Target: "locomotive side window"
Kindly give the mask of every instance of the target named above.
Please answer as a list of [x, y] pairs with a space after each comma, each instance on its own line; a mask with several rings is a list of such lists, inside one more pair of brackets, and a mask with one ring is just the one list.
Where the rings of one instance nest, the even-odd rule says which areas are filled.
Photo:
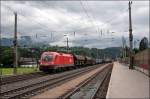
[[52, 61], [53, 57], [52, 55], [47, 54], [43, 56], [42, 59], [44, 61], [49, 62], [47, 61]]

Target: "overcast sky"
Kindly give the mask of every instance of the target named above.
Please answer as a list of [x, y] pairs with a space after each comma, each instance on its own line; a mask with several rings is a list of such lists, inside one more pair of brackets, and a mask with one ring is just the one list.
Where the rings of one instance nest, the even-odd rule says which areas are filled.
[[[67, 37], [69, 38], [69, 46], [81, 46], [93, 48], [94, 47], [99, 48], [114, 47], [118, 47], [122, 45], [122, 41], [121, 39], [123, 35], [128, 42], [129, 19], [128, 18], [128, 1], [71, 1], [73, 2], [67, 1], [1, 1], [1, 27], [2, 37], [13, 37], [14, 25], [14, 11], [18, 12], [18, 36], [30, 36], [38, 42], [42, 40], [48, 41], [50, 45], [66, 46], [66, 41], [65, 43]], [[137, 40], [141, 40], [144, 36], [149, 38], [149, 1], [132, 1], [132, 15], [133, 35], [135, 40], [139, 43]], [[64, 34], [68, 36], [64, 36]]]

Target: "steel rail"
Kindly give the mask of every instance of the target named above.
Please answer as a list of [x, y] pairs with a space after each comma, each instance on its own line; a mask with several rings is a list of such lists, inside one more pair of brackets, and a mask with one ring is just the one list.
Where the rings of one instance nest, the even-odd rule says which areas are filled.
[[47, 74], [43, 72], [33, 72], [35, 73], [24, 74], [16, 75], [4, 77], [1, 78], [2, 81], [1, 81], [0, 85], [3, 85], [16, 82], [25, 80], [30, 79], [32, 79], [34, 76], [34, 78], [41, 77]]
[[99, 99], [106, 98], [108, 87], [111, 75], [112, 69], [110, 69], [107, 74], [102, 84], [97, 90], [94, 96], [93, 95], [93, 99]]
[[[110, 69], [110, 66], [108, 66], [104, 68], [97, 73], [92, 76], [83, 82], [74, 89], [66, 94], [65, 94], [62, 96], [58, 98], [65, 99], [71, 99], [71, 96], [80, 91], [81, 89], [82, 88], [92, 81], [93, 80], [102, 72], [106, 70], [106, 71], [110, 71], [111, 67]], [[100, 87], [103, 83], [107, 77], [107, 75], [110, 73], [108, 72], [109, 73], [105, 72], [107, 73], [103, 74], [105, 76], [101, 78], [101, 83], [100, 81], [99, 87], [98, 85], [95, 91], [95, 93], [93, 93], [90, 99], [94, 99], [95, 96]]]
[[99, 84], [98, 88], [96, 90], [91, 99], [95, 99], [95, 97], [98, 91], [101, 87], [102, 85], [109, 75], [109, 70], [110, 72], [111, 68], [109, 68], [107, 74], [106, 72], [105, 76], [102, 81], [101, 84]]
[[52, 78], [47, 80], [36, 83], [30, 84], [29, 85], [18, 88], [8, 91], [1, 93], [3, 99], [4, 98], [6, 99], [11, 98], [21, 98], [21, 96], [24, 96], [30, 94], [30, 93], [35, 91], [35, 92], [34, 94], [40, 90], [44, 88], [47, 88], [60, 82], [62, 82], [66, 80], [68, 81], [69, 77], [70, 79], [70, 80], [77, 76], [78, 76], [94, 69], [98, 68], [100, 66], [96, 66], [94, 67], [90, 67], [83, 70], [84, 69], [75, 72], [75, 73], [70, 72], [70, 75], [66, 74], [67, 75], [61, 75], [57, 77]]

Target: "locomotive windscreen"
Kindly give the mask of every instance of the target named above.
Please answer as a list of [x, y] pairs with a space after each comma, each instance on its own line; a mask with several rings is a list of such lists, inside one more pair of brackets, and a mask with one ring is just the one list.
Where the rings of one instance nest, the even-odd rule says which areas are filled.
[[49, 54], [45, 54], [44, 56], [43, 54], [42, 61], [46, 61], [47, 62], [52, 61], [53, 57], [53, 56]]

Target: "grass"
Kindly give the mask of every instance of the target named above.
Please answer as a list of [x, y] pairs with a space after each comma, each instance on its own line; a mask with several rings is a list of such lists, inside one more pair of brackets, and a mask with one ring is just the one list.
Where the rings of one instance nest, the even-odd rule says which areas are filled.
[[[38, 70], [36, 67], [21, 67], [17, 68], [17, 74], [23, 74], [30, 73], [34, 72]], [[13, 75], [13, 68], [1, 68], [2, 75], [4, 76], [9, 75]]]

